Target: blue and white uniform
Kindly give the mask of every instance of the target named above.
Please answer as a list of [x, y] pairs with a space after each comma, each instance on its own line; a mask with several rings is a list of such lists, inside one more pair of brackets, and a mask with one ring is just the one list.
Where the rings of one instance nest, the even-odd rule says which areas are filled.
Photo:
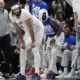
[[39, 12], [41, 9], [45, 9], [48, 10], [48, 8], [47, 4], [43, 1], [40, 0], [39, 2], [34, 2], [32, 6], [32, 14], [38, 18]]
[[[61, 53], [60, 48], [62, 45], [62, 43], [64, 38], [64, 34], [62, 32], [61, 34], [57, 39], [56, 37], [55, 45], [57, 42], [57, 45], [51, 46], [50, 43], [51, 40], [55, 38], [53, 37], [55, 37], [57, 32], [58, 32], [58, 30], [54, 25], [53, 27], [51, 23], [52, 21], [52, 17], [47, 15], [49, 14], [48, 13], [46, 9], [41, 9], [39, 12], [39, 19], [43, 22], [44, 26], [44, 32], [46, 33], [44, 33], [47, 39], [46, 45], [47, 43], [46, 49], [46, 53], [43, 54], [44, 59], [45, 61], [44, 66], [49, 66], [49, 70], [53, 70], [56, 74], [57, 70], [56, 66], [57, 58], [58, 54], [60, 57], [61, 55], [60, 51]], [[43, 21], [42, 17], [44, 12], [45, 14], [46, 12], [46, 17], [44, 21]], [[49, 50], [51, 47], [52, 50]], [[57, 48], [58, 45], [59, 48]], [[48, 61], [49, 65], [47, 63]], [[51, 52], [50, 54], [50, 51], [52, 51]], [[45, 38], [44, 37], [44, 39], [45, 39]], [[47, 58], [46, 59], [46, 57], [47, 57]], [[54, 65], [54, 66], [53, 67], [53, 65]], [[49, 48], [49, 47], [50, 47], [50, 48]], [[49, 52], [48, 52], [48, 51], [49, 51]]]
[[46, 21], [43, 21], [44, 27], [45, 25], [44, 30], [47, 38], [48, 37], [54, 37], [58, 30], [53, 26], [51, 24], [51, 17], [49, 15]]

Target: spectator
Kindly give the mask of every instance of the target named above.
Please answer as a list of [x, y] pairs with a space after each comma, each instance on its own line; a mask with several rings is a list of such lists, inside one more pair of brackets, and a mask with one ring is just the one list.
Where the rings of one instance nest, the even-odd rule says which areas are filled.
[[27, 9], [27, 5], [29, 10], [29, 1], [27, 0], [19, 0], [19, 5], [20, 3], [21, 8], [25, 8], [25, 5]]
[[78, 78], [76, 79], [80, 78], [80, 51], [76, 49], [77, 50], [73, 50], [72, 55], [71, 70], [69, 74], [65, 76], [66, 79], [73, 78]]
[[[62, 29], [61, 29], [60, 22], [59, 21], [52, 18], [51, 16], [48, 15], [48, 11], [46, 9], [42, 9], [39, 11], [39, 18], [43, 23], [44, 24], [44, 31], [45, 33], [44, 33], [46, 37], [45, 39], [45, 42], [46, 42], [46, 51], [48, 52], [44, 55], [44, 58], [46, 63], [48, 62], [46, 61], [45, 57], [46, 57], [46, 55], [49, 55], [50, 53], [49, 53], [49, 48], [52, 49], [53, 46], [52, 46], [52, 43], [50, 44], [50, 41], [53, 40], [55, 36], [58, 36], [60, 33]], [[48, 65], [50, 69], [49, 70], [52, 70], [51, 66], [52, 67], [51, 63], [53, 60], [51, 57], [47, 56], [47, 57], [49, 57], [49, 59], [47, 58], [47, 60], [50, 62], [49, 65]], [[53, 56], [53, 54], [50, 55]], [[45, 71], [47, 67], [45, 68]], [[40, 76], [43, 76], [44, 74]], [[55, 40], [54, 40], [55, 43]], [[64, 37], [64, 36], [62, 38]], [[53, 70], [53, 71], [55, 71]], [[62, 34], [63, 35], [63, 34]], [[50, 61], [51, 61], [51, 62]], [[46, 66], [46, 65], [45, 65]], [[55, 72], [56, 73], [56, 72]]]
[[71, 68], [72, 66], [71, 73], [70, 71], [69, 75], [66, 76], [66, 78], [74, 78], [75, 75], [76, 77], [75, 72], [76, 67], [78, 69], [78, 73], [77, 77], [79, 78], [80, 74], [80, 33], [79, 35], [80, 31], [80, 0], [71, 0], [71, 4], [73, 9], [74, 15], [74, 27], [76, 31], [76, 49], [77, 50], [73, 51], [73, 55], [72, 57], [73, 59], [72, 64]]
[[64, 72], [60, 75], [55, 78], [65, 78], [65, 77], [68, 73], [69, 64], [70, 64], [72, 57], [72, 52], [75, 48], [76, 42], [76, 38], [69, 32], [71, 32], [69, 28], [70, 27], [65, 27], [64, 31], [65, 37], [64, 42], [62, 48], [63, 52], [63, 56], [62, 59], [61, 64], [64, 68]]
[[44, 1], [40, 0], [34, 0], [34, 3], [32, 5], [32, 14], [37, 17], [38, 17], [39, 11], [41, 9], [47, 9], [48, 11], [48, 6]]
[[66, 6], [65, 1], [61, 0], [54, 0], [52, 3], [53, 10], [54, 14], [54, 17], [61, 21], [65, 18], [65, 10]]
[[0, 30], [0, 54], [2, 51], [4, 56], [5, 62], [4, 66], [3, 66], [1, 71], [5, 74], [3, 75], [6, 76], [4, 75], [8, 73], [9, 74], [11, 74], [11, 70], [10, 63], [12, 67], [15, 67], [15, 65], [13, 65], [13, 59], [14, 61], [13, 55], [13, 51], [10, 44], [10, 36], [9, 32], [10, 32], [9, 20], [8, 15], [8, 11], [5, 9], [4, 8], [5, 5], [3, 4], [5, 4], [4, 1], [5, 0], [0, 0], [0, 18], [1, 16], [0, 21], [0, 27], [1, 25]]

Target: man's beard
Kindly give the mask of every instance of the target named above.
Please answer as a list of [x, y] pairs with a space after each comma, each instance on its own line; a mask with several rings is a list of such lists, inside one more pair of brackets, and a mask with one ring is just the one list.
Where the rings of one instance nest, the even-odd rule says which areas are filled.
[[14, 14], [19, 18], [21, 13], [17, 14]]
[[42, 17], [42, 20], [45, 21], [46, 19], [46, 17]]
[[19, 13], [16, 14], [15, 12], [16, 17], [18, 17], [19, 18], [21, 14], [21, 10], [20, 9]]
[[42, 16], [42, 21], [46, 21], [47, 20], [47, 16]]

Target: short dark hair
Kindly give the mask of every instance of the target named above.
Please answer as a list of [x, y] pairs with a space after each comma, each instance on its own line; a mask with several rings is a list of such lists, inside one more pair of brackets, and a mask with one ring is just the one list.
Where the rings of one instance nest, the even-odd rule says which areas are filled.
[[69, 28], [70, 30], [70, 32], [72, 32], [72, 28], [71, 25], [67, 24], [66, 24], [65, 28]]

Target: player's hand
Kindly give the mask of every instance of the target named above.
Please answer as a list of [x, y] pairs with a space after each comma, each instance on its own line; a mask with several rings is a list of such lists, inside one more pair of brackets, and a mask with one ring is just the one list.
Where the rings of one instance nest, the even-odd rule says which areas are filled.
[[24, 41], [20, 43], [20, 49], [25, 49], [26, 48], [25, 45]]
[[55, 43], [55, 39], [53, 39], [50, 41], [50, 45], [54, 44]]
[[20, 49], [18, 48], [17, 48], [13, 51], [18, 54], [20, 53]]
[[76, 46], [71, 46], [70, 49], [73, 50], [71, 51], [76, 50]]
[[42, 40], [41, 44], [44, 45], [45, 43], [45, 39], [42, 39]]
[[35, 42], [32, 42], [31, 47], [32, 48], [36, 47], [35, 46]]

